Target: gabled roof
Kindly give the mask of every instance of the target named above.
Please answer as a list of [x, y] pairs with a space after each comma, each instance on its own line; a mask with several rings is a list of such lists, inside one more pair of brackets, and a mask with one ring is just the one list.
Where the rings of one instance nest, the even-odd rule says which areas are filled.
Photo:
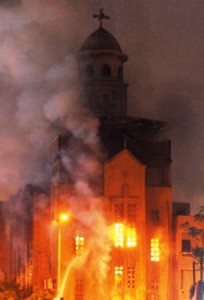
[[143, 163], [136, 158], [131, 152], [126, 149], [123, 149], [123, 150], [116, 154], [116, 155], [106, 162], [107, 164], [110, 163], [118, 158], [122, 157], [120, 156], [126, 155], [130, 157], [130, 159], [134, 160], [136, 163], [142, 167], [146, 167]]

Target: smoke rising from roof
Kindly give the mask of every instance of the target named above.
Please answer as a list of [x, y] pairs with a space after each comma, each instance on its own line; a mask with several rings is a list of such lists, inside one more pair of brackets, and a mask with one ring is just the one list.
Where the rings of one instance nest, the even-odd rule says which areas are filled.
[[[203, 202], [203, 170], [202, 166], [203, 148], [202, 138], [203, 126], [203, 61], [203, 6], [202, 2], [181, 1], [177, 3], [167, 0], [154, 3], [148, 1], [138, 2], [130, 2], [119, 0], [116, 5], [103, 0], [99, 1], [87, 0], [82, 12], [81, 1], [1, 1], [0, 12], [0, 39], [1, 43], [0, 54], [1, 78], [1, 139], [5, 142], [1, 146], [0, 158], [3, 163], [0, 170], [1, 194], [5, 185], [12, 178], [13, 185], [8, 184], [7, 195], [26, 182], [36, 181], [38, 177], [38, 153], [43, 158], [43, 146], [33, 144], [38, 138], [43, 131], [48, 144], [53, 137], [53, 132], [48, 129], [50, 118], [54, 118], [47, 102], [56, 98], [59, 91], [64, 93], [63, 87], [72, 74], [66, 66], [67, 54], [76, 51], [87, 36], [96, 28], [96, 24], [91, 17], [101, 6], [111, 18], [110, 22], [106, 20], [104, 26], [117, 38], [124, 52], [128, 54], [130, 60], [126, 65], [126, 80], [130, 83], [129, 92], [129, 111], [135, 111], [136, 115], [156, 119], [167, 120], [169, 124], [168, 128], [173, 147], [173, 169], [174, 201], [191, 201], [193, 210], [197, 209]], [[11, 165], [15, 167], [11, 174]], [[32, 151], [36, 146], [39, 151]], [[0, 198], [7, 198], [6, 193]], [[37, 109], [41, 106], [42, 110]]]

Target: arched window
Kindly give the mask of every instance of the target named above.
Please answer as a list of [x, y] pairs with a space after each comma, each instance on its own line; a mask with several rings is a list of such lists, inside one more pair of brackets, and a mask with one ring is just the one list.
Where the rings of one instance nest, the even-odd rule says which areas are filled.
[[91, 78], [94, 74], [94, 69], [92, 65], [90, 64], [86, 66], [85, 72], [88, 78]]
[[124, 68], [120, 67], [118, 69], [118, 79], [122, 80], [123, 78], [123, 69]]
[[104, 78], [105, 77], [110, 77], [111, 75], [111, 69], [109, 65], [105, 64], [102, 66], [101, 72]]

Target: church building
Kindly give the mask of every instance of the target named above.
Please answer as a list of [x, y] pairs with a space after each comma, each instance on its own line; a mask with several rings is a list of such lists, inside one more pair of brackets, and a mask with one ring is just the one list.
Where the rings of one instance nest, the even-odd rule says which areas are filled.
[[[172, 250], [178, 246], [182, 238], [177, 235], [176, 224], [173, 231], [173, 214], [171, 172], [171, 142], [162, 136], [165, 129], [165, 122], [130, 116], [127, 113], [128, 98], [127, 93], [128, 86], [123, 71], [128, 57], [122, 50], [119, 43], [113, 35], [104, 28], [103, 22], [108, 18], [101, 9], [98, 15], [93, 15], [99, 20], [99, 27], [82, 44], [77, 56], [79, 79], [81, 87], [82, 110], [79, 117], [81, 125], [76, 134], [69, 130], [70, 123], [66, 119], [60, 128], [56, 155], [53, 164], [53, 174], [47, 189], [30, 186], [26, 187], [21, 202], [26, 204], [9, 226], [9, 237], [8, 246], [3, 253], [10, 257], [9, 262], [5, 265], [5, 255], [0, 256], [0, 268], [8, 278], [16, 279], [23, 289], [35, 291], [44, 288], [54, 291], [57, 299], [82, 300], [155, 300], [186, 299], [179, 296], [178, 261]], [[22, 227], [21, 234], [22, 244], [17, 245], [14, 237], [17, 224]], [[97, 124], [97, 134], [88, 132]], [[12, 200], [8, 205], [10, 211], [15, 210]], [[87, 139], [80, 138], [82, 130]], [[175, 218], [179, 210], [175, 210]]]

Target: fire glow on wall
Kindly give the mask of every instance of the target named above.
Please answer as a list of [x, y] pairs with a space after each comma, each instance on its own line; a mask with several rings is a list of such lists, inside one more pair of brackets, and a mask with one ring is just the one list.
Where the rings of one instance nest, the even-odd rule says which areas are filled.
[[123, 248], [124, 247], [130, 248], [135, 247], [136, 247], [137, 243], [136, 236], [136, 228], [130, 225], [125, 226], [123, 223], [115, 223], [114, 226], [114, 247], [118, 248], [119, 247]]

